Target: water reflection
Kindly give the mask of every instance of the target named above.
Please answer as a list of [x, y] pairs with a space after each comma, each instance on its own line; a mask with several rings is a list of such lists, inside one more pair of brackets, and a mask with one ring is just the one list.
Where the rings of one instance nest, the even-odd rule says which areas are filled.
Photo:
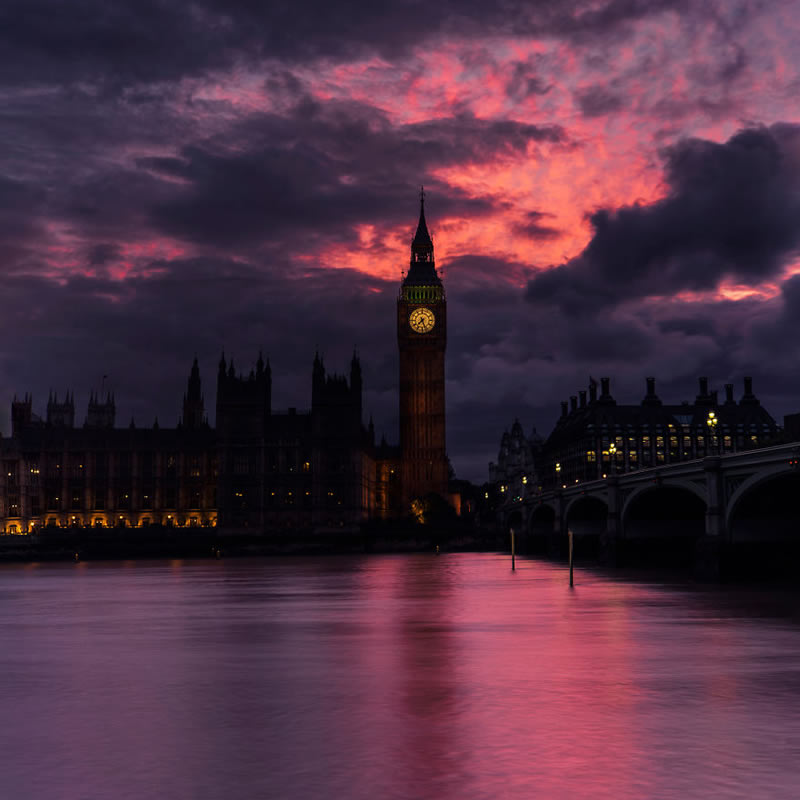
[[3, 797], [269, 797], [417, 798], [648, 797], [794, 798], [800, 776], [800, 636], [797, 594], [643, 583], [579, 571], [571, 593], [563, 568], [519, 559], [513, 575], [504, 556], [473, 554], [266, 560], [5, 566], [0, 569], [0, 705], [4, 713], [0, 734]]

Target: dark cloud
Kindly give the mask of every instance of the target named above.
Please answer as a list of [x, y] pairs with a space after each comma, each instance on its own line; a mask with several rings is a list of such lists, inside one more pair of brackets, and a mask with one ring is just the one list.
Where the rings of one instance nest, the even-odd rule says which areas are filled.
[[92, 266], [104, 266], [108, 263], [119, 259], [120, 255], [120, 249], [118, 245], [111, 243], [100, 243], [90, 247], [88, 255], [88, 263]]
[[434, 191], [439, 215], [491, 210], [489, 201], [473, 199], [426, 176], [436, 168], [481, 161], [506, 154], [524, 154], [530, 143], [566, 144], [566, 135], [558, 126], [539, 126], [503, 120], [481, 120], [470, 114], [395, 127], [376, 109], [353, 103], [320, 103], [301, 101], [289, 115], [257, 114], [249, 117], [225, 138], [236, 143], [235, 148], [223, 147], [216, 141], [185, 147], [180, 158], [148, 158], [139, 160], [139, 167], [182, 181], [170, 184], [171, 198], [153, 209], [152, 224], [167, 234], [224, 245], [287, 237], [304, 230], [308, 236], [352, 239], [354, 224], [392, 222], [407, 218], [408, 202], [420, 178]]
[[514, 63], [505, 87], [508, 95], [517, 102], [523, 101], [532, 96], [539, 96], [547, 94], [552, 88], [552, 84], [546, 83], [538, 73], [541, 67], [540, 60], [534, 58], [532, 63], [528, 61]]
[[584, 313], [646, 295], [670, 295], [683, 290], [707, 290], [715, 288], [725, 277], [751, 285], [779, 275], [800, 246], [800, 126], [784, 125], [743, 130], [722, 145], [693, 138], [665, 150], [667, 196], [658, 203], [595, 211], [590, 218], [594, 236], [584, 251], [569, 263], [537, 274], [528, 284], [528, 298], [535, 303], [554, 303], [568, 311]]
[[596, 117], [621, 110], [625, 104], [625, 99], [620, 92], [612, 90], [605, 86], [599, 85], [592, 85], [576, 92], [575, 99], [583, 115], [587, 117]]
[[624, 31], [629, 23], [671, 11], [685, 14], [688, 4], [679, 0], [609, 0], [600, 4], [587, 0], [565, 4], [551, 0], [532, 2], [512, 0], [489, 4], [473, 0], [445, 0], [435, 3], [412, 0], [376, 3], [363, 0], [335, 3], [312, 0], [300, 6], [284, 3], [265, 3], [248, 0], [198, 0], [190, 5], [144, 0], [109, 3], [93, 0], [71, 5], [55, 0], [7, 0], [0, 9], [0, 80], [7, 85], [57, 84], [87, 81], [113, 91], [135, 84], [177, 80], [243, 64], [275, 60], [298, 63], [322, 58], [347, 61], [377, 54], [394, 59], [431, 39], [445, 35], [472, 38], [496, 35], [585, 37]]
[[518, 233], [528, 237], [533, 240], [549, 240], [558, 238], [563, 234], [560, 230], [546, 223], [547, 219], [552, 219], [553, 215], [539, 211], [531, 211], [526, 213], [524, 222], [518, 223], [514, 225], [514, 230]]

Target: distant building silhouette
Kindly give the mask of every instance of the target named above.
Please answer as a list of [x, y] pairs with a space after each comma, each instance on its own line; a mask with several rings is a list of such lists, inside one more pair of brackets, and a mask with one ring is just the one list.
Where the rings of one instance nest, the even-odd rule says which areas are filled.
[[410, 268], [401, 285], [397, 305], [398, 314], [400, 445], [375, 444], [374, 425], [363, 425], [361, 361], [354, 352], [348, 376], [328, 373], [319, 354], [315, 355], [311, 371], [311, 410], [273, 410], [271, 367], [260, 354], [254, 367], [243, 376], [223, 354], [219, 363], [216, 386], [216, 430], [208, 425], [198, 361], [192, 362], [178, 425], [173, 429], [159, 426], [115, 428], [115, 395], [91, 393], [83, 427], [75, 427], [74, 395], [49, 396], [45, 420], [34, 414], [31, 395], [12, 401], [12, 437], [0, 439], [0, 532], [24, 533], [46, 526], [215, 526], [256, 531], [350, 529], [368, 519], [408, 515], [413, 499], [432, 493], [448, 495], [448, 465], [445, 443], [444, 355], [446, 342], [446, 302], [442, 282], [436, 270], [422, 195], [419, 222], [412, 242]]
[[[710, 391], [707, 377], [699, 378], [699, 392], [692, 403], [665, 405], [656, 393], [655, 378], [647, 377], [645, 395], [640, 404], [620, 406], [611, 395], [609, 378], [602, 378], [599, 386], [593, 379], [587, 388], [561, 404], [561, 414], [553, 430], [536, 454], [535, 472], [529, 476], [527, 485], [535, 484], [546, 489], [607, 477], [611, 473], [618, 473], [759, 447], [775, 442], [781, 429], [755, 396], [751, 377], [744, 378], [744, 392], [738, 403], [734, 398], [734, 384], [726, 384], [724, 401], [719, 399], [717, 391]], [[490, 476], [498, 491], [509, 497], [520, 493], [513, 486], [507, 469], [505, 473], [490, 464]], [[508, 448], [508, 434], [504, 434], [501, 444], [501, 456]]]
[[489, 463], [489, 482], [501, 496], [495, 499], [502, 501], [509, 499], [522, 500], [536, 492], [540, 487], [537, 464], [541, 456], [543, 441], [534, 428], [529, 438], [525, 434], [519, 420], [515, 419], [511, 429], [504, 432], [501, 438], [497, 461]]
[[420, 192], [419, 222], [411, 247], [410, 267], [402, 282], [397, 302], [397, 329], [399, 352], [399, 388], [400, 444], [402, 464], [402, 504], [406, 507], [414, 498], [433, 493], [446, 496], [448, 488], [448, 466], [445, 437], [445, 354], [447, 334], [447, 306], [444, 288], [435, 266], [433, 241], [428, 231], [424, 211], [424, 191]]

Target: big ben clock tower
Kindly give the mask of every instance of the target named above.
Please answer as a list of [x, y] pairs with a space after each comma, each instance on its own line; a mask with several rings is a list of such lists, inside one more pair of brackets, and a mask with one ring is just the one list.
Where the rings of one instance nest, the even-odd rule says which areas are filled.
[[444, 364], [446, 344], [446, 301], [444, 288], [435, 268], [433, 243], [427, 228], [424, 213], [424, 192], [421, 190], [419, 223], [411, 247], [410, 268], [401, 285], [397, 305], [397, 322], [399, 357], [400, 440], [401, 452], [403, 511], [408, 512], [410, 501], [433, 492], [446, 496], [448, 484], [448, 472], [445, 441], [445, 383]]

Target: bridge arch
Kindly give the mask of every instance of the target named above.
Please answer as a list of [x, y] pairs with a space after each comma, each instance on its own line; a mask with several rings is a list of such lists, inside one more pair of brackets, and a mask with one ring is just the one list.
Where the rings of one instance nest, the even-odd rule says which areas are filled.
[[509, 532], [513, 528], [516, 534], [517, 534], [525, 530], [525, 523], [523, 513], [519, 507], [509, 512], [506, 518], [506, 531]]
[[601, 550], [601, 541], [607, 532], [609, 508], [606, 499], [600, 495], [586, 494], [573, 498], [566, 507], [564, 514], [565, 531], [572, 530], [575, 540], [575, 547], [582, 553], [591, 558], [599, 557]]
[[800, 471], [793, 469], [788, 463], [758, 472], [745, 480], [731, 496], [726, 509], [726, 528], [730, 542], [783, 541], [794, 541], [800, 544]]
[[530, 553], [537, 554], [549, 554], [556, 527], [556, 509], [548, 503], [542, 503], [529, 510], [527, 548]]
[[571, 528], [576, 536], [582, 535], [603, 534], [606, 529], [608, 514], [608, 504], [605, 498], [598, 495], [588, 494], [571, 499], [564, 511], [564, 520], [567, 528]]
[[546, 533], [548, 534], [554, 531], [556, 512], [555, 508], [549, 503], [542, 503], [531, 509], [529, 513], [529, 533], [533, 535]]
[[644, 494], [663, 489], [681, 489], [694, 495], [706, 505], [707, 499], [705, 489], [697, 484], [690, 481], [674, 480], [665, 480], [660, 482], [643, 485], [638, 487], [626, 497], [621, 509], [621, 519], [625, 519], [633, 503]]
[[662, 566], [688, 566], [693, 562], [696, 541], [705, 535], [707, 502], [702, 487], [685, 481], [663, 481], [638, 488], [625, 500], [620, 517], [622, 535], [625, 541], [626, 556], [638, 562]]

